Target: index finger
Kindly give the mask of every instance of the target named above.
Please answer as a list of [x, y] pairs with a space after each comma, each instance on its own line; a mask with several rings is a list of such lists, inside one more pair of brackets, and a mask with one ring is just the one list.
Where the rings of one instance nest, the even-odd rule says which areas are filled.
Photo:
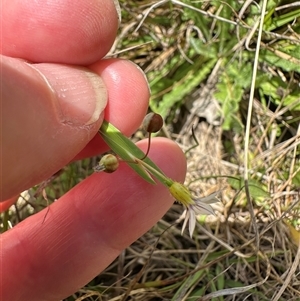
[[0, 49], [3, 55], [25, 59], [34, 62], [47, 62], [64, 63], [82, 65], [90, 64], [102, 58], [110, 49], [114, 41], [118, 26], [118, 14], [113, 0], [98, 0], [82, 1], [64, 0], [30, 1], [6, 0], [1, 2], [1, 45]]

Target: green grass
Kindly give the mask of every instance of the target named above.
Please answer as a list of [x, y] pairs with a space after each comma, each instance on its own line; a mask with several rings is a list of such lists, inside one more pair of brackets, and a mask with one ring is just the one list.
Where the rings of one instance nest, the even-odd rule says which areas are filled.
[[[300, 85], [300, 6], [291, 6], [289, 1], [268, 1], [260, 39], [259, 30], [262, 1], [246, 6], [245, 1], [126, 1], [121, 1], [123, 19], [118, 38], [111, 55], [132, 60], [146, 72], [152, 92], [149, 109], [162, 115], [166, 123], [163, 133], [178, 142], [187, 153], [188, 171], [186, 182], [197, 195], [206, 195], [223, 187], [221, 202], [215, 205], [216, 217], [199, 218], [194, 241], [190, 239], [187, 233], [180, 235], [181, 224], [176, 223], [182, 212], [182, 207], [176, 204], [157, 225], [131, 246], [102, 273], [78, 292], [65, 300], [175, 300], [300, 300], [299, 262], [295, 237], [289, 234], [290, 225], [299, 230], [300, 226], [300, 207], [299, 198], [300, 176]], [[66, 166], [63, 173], [46, 187], [47, 196], [50, 203], [92, 172], [95, 159], [89, 159]], [[17, 215], [14, 211], [7, 212], [4, 220], [18, 221], [47, 205], [41, 196], [23, 205], [18, 205]], [[195, 143], [191, 131], [192, 125], [199, 145], [191, 149]], [[252, 77], [255, 61], [257, 65], [256, 78]], [[254, 59], [256, 48], [260, 49], [258, 60]], [[296, 269], [293, 275], [288, 275], [289, 267]], [[40, 188], [32, 188], [35, 193]]]

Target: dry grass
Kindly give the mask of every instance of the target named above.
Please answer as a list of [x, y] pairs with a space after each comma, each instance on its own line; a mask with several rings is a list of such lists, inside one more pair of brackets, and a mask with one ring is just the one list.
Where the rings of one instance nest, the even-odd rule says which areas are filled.
[[[211, 71], [203, 82], [193, 89], [182, 102], [176, 104], [176, 110], [169, 109], [166, 117], [167, 123], [164, 129], [164, 135], [176, 140], [187, 153], [188, 171], [186, 182], [196, 195], [207, 195], [221, 188], [222, 192], [221, 202], [215, 205], [216, 216], [203, 217], [197, 226], [196, 233], [192, 240], [186, 232], [181, 236], [179, 218], [183, 209], [176, 204], [157, 225], [126, 250], [121, 255], [93, 284], [98, 285], [96, 296], [83, 300], [267, 300], [300, 300], [299, 250], [292, 240], [287, 222], [299, 221], [299, 191], [293, 181], [299, 170], [299, 144], [300, 132], [296, 122], [287, 124], [287, 112], [292, 112], [284, 105], [278, 105], [276, 109], [266, 107], [257, 96], [254, 100], [250, 139], [250, 179], [259, 183], [258, 192], [251, 190], [255, 196], [251, 198], [252, 206], [248, 206], [244, 186], [229, 185], [243, 179], [244, 131], [223, 130], [219, 112], [221, 108], [213, 95], [217, 88], [218, 76], [224, 66], [217, 60]], [[163, 102], [163, 96], [175, 86], [167, 85], [160, 90], [155, 88], [158, 83], [157, 77], [171, 79], [181, 67], [183, 59], [195, 65], [195, 58], [188, 55], [192, 32], [196, 28], [193, 20], [182, 21], [183, 6], [167, 3], [150, 8], [149, 1], [130, 2], [125, 0], [122, 7], [128, 14], [113, 51], [124, 50], [124, 46], [139, 46], [134, 50], [125, 51], [122, 56], [135, 61], [146, 71], [154, 92], [151, 101], [151, 108], [159, 107], [156, 102]], [[246, 90], [238, 113], [243, 123], [247, 115], [247, 98], [249, 94]], [[204, 11], [217, 16], [218, 12], [207, 2], [202, 5]], [[282, 126], [282, 134], [278, 135], [272, 130], [278, 123]], [[191, 149], [195, 142], [191, 134], [192, 126], [199, 145]], [[241, 45], [234, 45], [235, 55], [240, 55]], [[294, 74], [294, 79], [287, 78], [291, 83], [299, 81], [299, 74]], [[269, 72], [280, 73], [280, 68], [269, 68]], [[235, 182], [227, 182], [231, 177], [236, 178]], [[182, 82], [186, 79], [183, 71]], [[148, 13], [148, 19], [142, 19]], [[168, 23], [165, 18], [173, 20]]]
[[[185, 232], [182, 236], [180, 218], [183, 208], [176, 204], [155, 227], [122, 253], [106, 270], [80, 291], [66, 300], [148, 300], [300, 300], [300, 243], [296, 244], [297, 236], [292, 236], [290, 231], [300, 226], [300, 175], [299, 154], [300, 135], [299, 120], [300, 112], [294, 109], [300, 101], [288, 105], [284, 103], [265, 103], [266, 99], [257, 90], [254, 100], [249, 141], [249, 184], [251, 207], [247, 198], [243, 181], [244, 165], [244, 129], [248, 106], [249, 89], [244, 89], [236, 114], [240, 123], [232, 123], [230, 128], [224, 129], [223, 125], [226, 118], [222, 113], [222, 105], [217, 101], [214, 93], [219, 89], [220, 75], [233, 58], [244, 55], [245, 47], [254, 48], [256, 42], [250, 41], [249, 30], [240, 37], [240, 41], [226, 50], [228, 62], [224, 65], [221, 57], [216, 59], [203, 80], [178, 102], [164, 110], [166, 122], [163, 134], [177, 141], [187, 153], [188, 171], [186, 182], [196, 196], [206, 195], [223, 188], [220, 202], [214, 205], [216, 216], [201, 217], [192, 240]], [[195, 67], [196, 73], [201, 65], [208, 62], [189, 50], [193, 42], [190, 38], [196, 31], [199, 39], [202, 34], [191, 15], [183, 17], [184, 7], [173, 1], [163, 3], [149, 10], [149, 1], [122, 1], [124, 20], [112, 52], [138, 63], [146, 72], [154, 92], [151, 102], [151, 109], [161, 108], [159, 104], [164, 101], [163, 96], [172, 90], [181, 81], [160, 85], [159, 80], [177, 78], [177, 72], [182, 73], [182, 83], [186, 82], [186, 74]], [[262, 61], [258, 67], [265, 72], [281, 77], [287, 83], [288, 89], [279, 87], [278, 93], [296, 93], [300, 74], [273, 67]], [[207, 44], [222, 43], [220, 33], [216, 33], [218, 20], [222, 15], [211, 2], [203, 2], [201, 9], [208, 14], [204, 17], [209, 21], [211, 37]], [[274, 47], [278, 40], [300, 43], [299, 36], [295, 33], [296, 21], [290, 22], [285, 30], [272, 31], [268, 39], [273, 41], [267, 48]], [[88, 162], [82, 166], [73, 165], [74, 173], [83, 175], [92, 163]], [[244, 7], [235, 13], [231, 20], [239, 20], [238, 15], [243, 13], [249, 15], [249, 7]], [[241, 27], [233, 26], [234, 34], [247, 27], [241, 15]], [[191, 133], [192, 126], [198, 143], [197, 147]], [[201, 13], [193, 11], [195, 19]], [[18, 214], [22, 215], [23, 209], [19, 207]], [[146, 12], [149, 18], [142, 19]], [[183, 64], [187, 64], [186, 69], [182, 69]]]

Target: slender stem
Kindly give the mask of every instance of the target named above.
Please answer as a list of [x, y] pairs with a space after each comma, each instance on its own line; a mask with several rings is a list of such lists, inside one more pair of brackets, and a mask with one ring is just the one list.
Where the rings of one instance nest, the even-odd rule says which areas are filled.
[[162, 183], [166, 186], [169, 187], [174, 183], [174, 181], [161, 172], [158, 171], [154, 168], [141, 159], [135, 158], [135, 162], [140, 165], [142, 165], [145, 169]]
[[149, 133], [148, 141], [148, 145], [147, 150], [145, 154], [140, 160], [144, 160], [148, 155], [150, 150], [151, 142], [151, 133]]

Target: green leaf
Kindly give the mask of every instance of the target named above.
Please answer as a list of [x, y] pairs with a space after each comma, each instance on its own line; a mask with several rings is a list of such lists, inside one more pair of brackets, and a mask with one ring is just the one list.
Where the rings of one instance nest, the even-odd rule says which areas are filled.
[[195, 89], [206, 77], [210, 72], [214, 65], [215, 65], [216, 59], [208, 61], [202, 65], [198, 72], [194, 72], [198, 68], [197, 64], [193, 65], [190, 69], [180, 81], [174, 83], [171, 91], [163, 96], [162, 100], [159, 105], [156, 109], [157, 113], [159, 113], [164, 118], [167, 116], [168, 112], [176, 103], [181, 101]]
[[[187, 277], [182, 283], [180, 287], [177, 291], [175, 295], [172, 297], [171, 301], [174, 301], [181, 300], [181, 297], [187, 293], [190, 289], [202, 279], [204, 278], [207, 272], [207, 270], [200, 270], [195, 273]], [[202, 292], [203, 291], [199, 292], [198, 291], [198, 295], [200, 293], [201, 294]]]
[[248, 63], [239, 63], [238, 61], [234, 61], [229, 64], [225, 64], [223, 73], [220, 76], [219, 82], [217, 85], [217, 90], [214, 94], [215, 98], [221, 103], [222, 110], [222, 114], [224, 121], [222, 126], [224, 130], [228, 130], [233, 128], [237, 131], [241, 131], [243, 128], [243, 126], [238, 115], [239, 104], [241, 100], [244, 93], [244, 89], [248, 87], [250, 84], [251, 77], [248, 75], [251, 74], [251, 65]]
[[288, 72], [291, 71], [300, 72], [300, 45], [279, 44], [279, 42], [276, 46], [277, 49], [274, 49], [273, 51], [266, 49], [261, 49], [260, 52], [260, 56], [259, 58], [261, 62], [269, 64], [272, 68], [277, 67], [278, 67]]
[[283, 82], [281, 78], [273, 76], [273, 77], [263, 80], [259, 83], [259, 87], [263, 94], [267, 95], [278, 105], [289, 106], [290, 110], [296, 111], [300, 111], [300, 89], [296, 85], [291, 87], [288, 83]]
[[[156, 184], [156, 183], [151, 176], [148, 169], [143, 165], [139, 164], [138, 159], [143, 158], [145, 154], [129, 139], [122, 134], [119, 130], [110, 123], [106, 121], [104, 121], [99, 131], [100, 134], [103, 139], [112, 150], [114, 152], [123, 160], [145, 180], [152, 184]], [[152, 161], [147, 157], [141, 161], [155, 170], [150, 173], [153, 173], [157, 179], [165, 185], [169, 182], [169, 178], [166, 177], [159, 167]]]
[[[270, 31], [274, 31], [274, 30], [279, 28], [287, 24], [292, 22], [298, 18], [300, 17], [300, 9], [293, 9], [287, 12], [287, 13], [276, 16], [272, 18], [269, 18], [268, 22], [264, 24], [264, 30]], [[271, 10], [269, 13], [270, 16], [271, 12]]]
[[[261, 182], [257, 181], [253, 179], [249, 179], [248, 184], [249, 182], [249, 189], [251, 197], [256, 198], [262, 197], [263, 198], [269, 198], [270, 196], [268, 192], [265, 189]], [[244, 189], [245, 185], [244, 179], [240, 178], [238, 178], [230, 177], [229, 179], [228, 177], [228, 182], [233, 188], [237, 190]]]

